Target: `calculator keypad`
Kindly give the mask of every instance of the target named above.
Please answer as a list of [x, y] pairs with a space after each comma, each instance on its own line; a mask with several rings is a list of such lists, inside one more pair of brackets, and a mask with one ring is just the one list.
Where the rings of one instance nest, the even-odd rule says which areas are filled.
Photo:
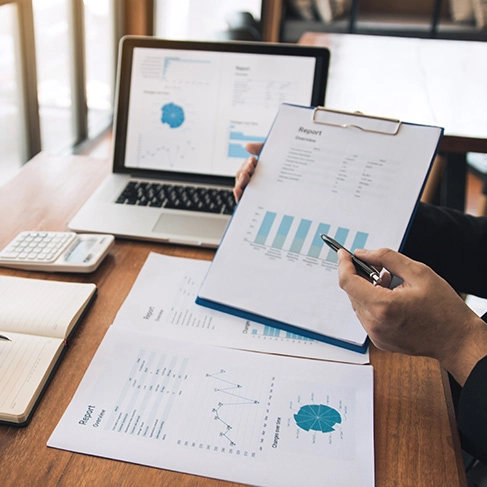
[[0, 252], [0, 260], [38, 262], [43, 262], [45, 263], [54, 262], [69, 245], [75, 240], [76, 236], [75, 232], [22, 232]]

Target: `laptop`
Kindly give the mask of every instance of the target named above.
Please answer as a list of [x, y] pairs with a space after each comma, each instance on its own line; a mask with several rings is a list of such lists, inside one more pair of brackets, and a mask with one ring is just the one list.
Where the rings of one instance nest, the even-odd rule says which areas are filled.
[[120, 237], [208, 247], [218, 247], [235, 205], [232, 190], [236, 172], [248, 155], [244, 145], [248, 142], [264, 142], [281, 102], [305, 105], [324, 105], [330, 53], [326, 48], [252, 42], [212, 42], [167, 40], [150, 37], [127, 36], [121, 40], [118, 64], [111, 173], [68, 224], [70, 229], [76, 231], [113, 234]]

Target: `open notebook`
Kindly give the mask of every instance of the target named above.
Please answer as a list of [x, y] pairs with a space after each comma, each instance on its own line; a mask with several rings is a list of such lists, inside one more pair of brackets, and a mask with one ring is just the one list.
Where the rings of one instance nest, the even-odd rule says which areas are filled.
[[0, 294], [2, 301], [0, 308], [0, 371], [0, 423], [23, 425], [29, 421], [45, 387], [49, 380], [65, 348], [67, 339], [96, 294], [96, 284], [65, 282], [4, 276], [0, 276]]
[[329, 63], [329, 51], [325, 48], [263, 43], [174, 41], [142, 37], [127, 37], [121, 40], [118, 77], [112, 173], [68, 225], [72, 230], [107, 233], [125, 237], [214, 247], [218, 245], [234, 208], [234, 200], [231, 192], [236, 171], [248, 155], [245, 149], [246, 142], [263, 142], [281, 103], [323, 104]]

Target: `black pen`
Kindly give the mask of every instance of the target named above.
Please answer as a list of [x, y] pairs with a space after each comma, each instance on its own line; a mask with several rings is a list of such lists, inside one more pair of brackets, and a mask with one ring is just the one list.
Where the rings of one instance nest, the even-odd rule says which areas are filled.
[[343, 249], [346, 251], [352, 256], [352, 260], [356, 268], [368, 277], [370, 281], [376, 284], [381, 280], [380, 273], [377, 269], [358, 258], [351, 252], [338, 242], [332, 238], [325, 234], [321, 234], [322, 240], [332, 249], [337, 253], [339, 249]]
[[3, 335], [0, 335], [0, 340], [11, 341], [9, 338]]

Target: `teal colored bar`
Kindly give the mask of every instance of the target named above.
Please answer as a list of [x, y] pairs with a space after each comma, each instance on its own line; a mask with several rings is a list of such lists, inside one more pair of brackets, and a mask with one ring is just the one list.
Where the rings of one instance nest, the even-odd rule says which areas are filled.
[[350, 249], [352, 253], [354, 253], [356, 249], [365, 248], [366, 242], [368, 238], [368, 233], [358, 231], [356, 235], [353, 242], [351, 249]]
[[280, 330], [276, 328], [265, 325], [264, 328], [264, 336], [277, 337], [279, 337], [280, 333]]
[[294, 339], [306, 341], [312, 341], [312, 339], [310, 338], [295, 334], [288, 332], [286, 332], [286, 338], [290, 339]]
[[276, 213], [267, 211], [262, 222], [257, 234], [255, 241], [255, 243], [264, 245], [276, 216]]
[[[339, 227], [336, 232], [335, 236], [333, 238], [339, 243], [343, 245], [344, 245], [349, 232], [349, 229]], [[333, 250], [331, 248], [326, 259], [326, 260], [330, 262], [336, 263], [338, 262], [338, 258], [337, 253]]]
[[308, 256], [312, 257], [319, 258], [321, 252], [323, 248], [324, 244], [323, 240], [321, 238], [321, 234], [327, 234], [330, 229], [330, 225], [321, 223], [318, 226], [318, 227], [312, 242], [310, 249], [309, 248]]
[[302, 218], [298, 227], [297, 231], [290, 248], [290, 252], [300, 253], [312, 222], [308, 220]]
[[284, 215], [279, 226], [277, 233], [272, 244], [272, 248], [282, 249], [284, 243], [286, 239], [290, 229], [292, 223], [294, 219], [292, 216]]

